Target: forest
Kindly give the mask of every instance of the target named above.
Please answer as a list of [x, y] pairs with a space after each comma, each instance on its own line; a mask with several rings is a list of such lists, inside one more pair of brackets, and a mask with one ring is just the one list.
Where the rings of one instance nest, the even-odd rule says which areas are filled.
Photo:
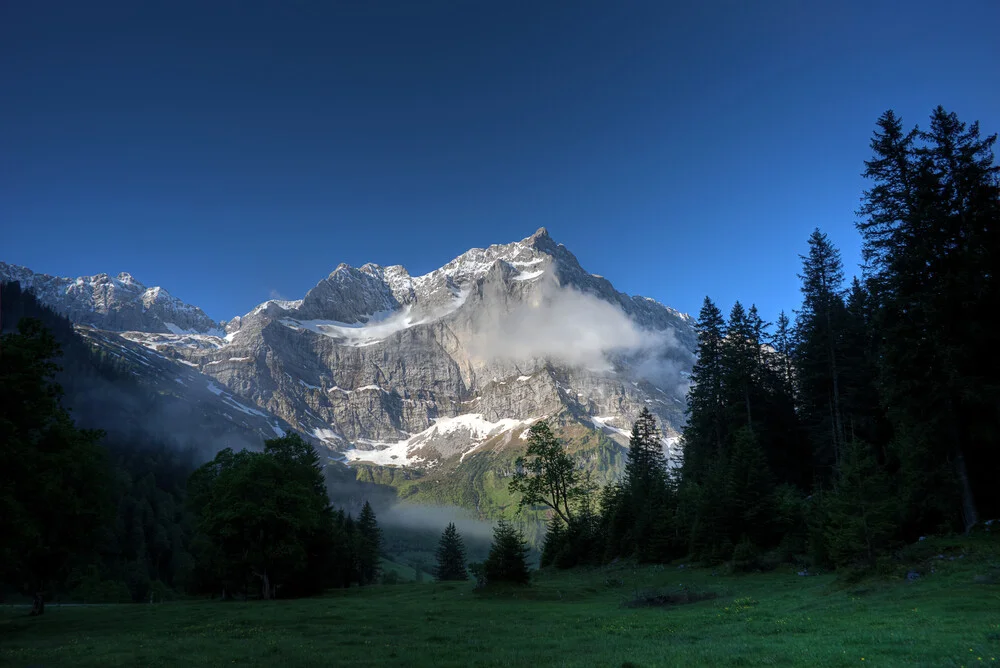
[[[1000, 303], [997, 279], [1000, 218], [1000, 182], [992, 151], [996, 139], [939, 106], [925, 129], [907, 128], [891, 110], [879, 117], [864, 174], [868, 183], [857, 214], [864, 260], [860, 275], [847, 281], [838, 250], [818, 228], [808, 239], [800, 276], [802, 305], [773, 324], [764, 322], [753, 305], [734, 304], [727, 315], [707, 297], [697, 320], [698, 345], [680, 461], [667, 461], [655, 419], [645, 410], [633, 425], [624, 476], [600, 489], [567, 453], [546, 421], [535, 423], [509, 485], [522, 507], [549, 511], [540, 566], [562, 569], [629, 559], [660, 564], [679, 559], [741, 571], [767, 570], [789, 562], [807, 569], [883, 570], [897, 548], [930, 535], [973, 532], [1000, 514], [1000, 400], [1000, 361], [991, 311]], [[0, 578], [6, 592], [32, 595], [36, 615], [55, 593], [86, 600], [131, 601], [169, 600], [184, 595], [270, 599], [313, 595], [329, 589], [381, 583], [382, 531], [368, 502], [355, 517], [330, 501], [326, 471], [314, 449], [295, 434], [266, 441], [262, 451], [223, 449], [198, 467], [199, 453], [115, 426], [127, 416], [110, 416], [99, 426], [71, 415], [64, 406], [96, 402], [105, 387], [125, 388], [140, 405], [158, 401], [116, 359], [95, 355], [64, 320], [9, 283], [3, 290], [0, 366], [0, 439], [4, 472], [0, 496]], [[488, 559], [469, 565], [454, 525], [444, 528], [438, 553], [438, 579], [530, 583], [523, 535], [510, 522], [499, 523]]]
[[697, 320], [698, 347], [683, 438], [683, 462], [666, 462], [654, 418], [645, 412], [634, 425], [624, 478], [598, 492], [582, 478], [543, 425], [534, 430], [522, 474], [511, 483], [526, 504], [543, 504], [553, 511], [541, 564], [564, 567], [607, 562], [620, 556], [661, 563], [686, 556], [708, 564], [727, 563], [735, 571], [764, 570], [789, 561], [809, 568], [890, 569], [893, 550], [933, 534], [968, 533], [1000, 514], [1000, 447], [1000, 364], [992, 313], [1000, 302], [997, 277], [1000, 258], [1000, 191], [992, 149], [996, 139], [938, 106], [926, 130], [907, 128], [891, 110], [879, 117], [864, 175], [868, 183], [858, 213], [864, 263], [860, 276], [846, 282], [839, 251], [818, 228], [811, 234], [799, 277], [803, 302], [791, 317], [783, 313], [773, 325], [762, 321], [755, 307], [735, 303], [727, 316], [707, 297]]

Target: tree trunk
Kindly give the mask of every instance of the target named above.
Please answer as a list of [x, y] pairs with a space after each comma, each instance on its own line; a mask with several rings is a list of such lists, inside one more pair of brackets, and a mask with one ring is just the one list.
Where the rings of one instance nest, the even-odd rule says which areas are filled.
[[44, 602], [44, 597], [42, 592], [37, 592], [34, 596], [31, 610], [29, 614], [31, 616], [39, 616], [43, 614], [45, 605]]
[[826, 315], [827, 332], [829, 347], [829, 359], [833, 396], [834, 440], [835, 460], [839, 471], [841, 455], [841, 447], [844, 433], [840, 402], [839, 385], [839, 376], [833, 327], [829, 308], [827, 304]]
[[748, 430], [753, 434], [752, 418], [751, 411], [751, 405], [749, 391], [747, 386], [745, 383], [744, 388], [744, 392], [745, 404], [747, 415]]
[[959, 484], [961, 496], [963, 521], [965, 533], [968, 534], [973, 526], [978, 522], [978, 513], [972, 488], [969, 478], [967, 465], [964, 457], [962, 424], [959, 420], [953, 397], [949, 403], [949, 428], [954, 458], [955, 471]]
[[962, 498], [963, 519], [965, 532], [967, 535], [978, 521], [978, 514], [972, 488], [969, 479], [967, 466], [962, 449], [956, 446], [955, 468], [959, 480]]

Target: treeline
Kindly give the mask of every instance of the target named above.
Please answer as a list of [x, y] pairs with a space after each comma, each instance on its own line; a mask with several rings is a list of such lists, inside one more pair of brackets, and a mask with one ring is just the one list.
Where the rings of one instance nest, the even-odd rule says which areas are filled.
[[[0, 339], [0, 440], [3, 464], [0, 493], [0, 586], [35, 597], [35, 613], [43, 612], [45, 598], [55, 594], [86, 600], [121, 601], [165, 600], [185, 593], [266, 598], [310, 594], [326, 588], [375, 583], [380, 573], [381, 533], [371, 506], [365, 503], [357, 519], [331, 506], [322, 467], [314, 449], [295, 434], [264, 442], [263, 452], [222, 450], [212, 461], [195, 470], [196, 452], [151, 441], [141, 433], [130, 439], [129, 429], [118, 429], [111, 436], [99, 430], [78, 428], [64, 405], [64, 392], [56, 377], [68, 379], [75, 392], [106, 386], [140, 395], [145, 391], [118, 362], [93, 353], [73, 332], [68, 322], [41, 306], [15, 284], [3, 286], [3, 323], [7, 328]], [[65, 361], [72, 373], [62, 373], [57, 361]]]
[[891, 110], [878, 120], [864, 174], [869, 183], [859, 211], [864, 263], [862, 275], [846, 283], [839, 252], [819, 229], [810, 236], [800, 275], [803, 302], [792, 318], [782, 313], [773, 325], [764, 322], [755, 308], [736, 303], [727, 316], [707, 297], [697, 323], [698, 347], [683, 438], [683, 460], [668, 467], [653, 417], [645, 410], [633, 428], [624, 478], [598, 492], [579, 472], [544, 423], [536, 424], [510, 489], [522, 493], [522, 506], [547, 506], [552, 513], [541, 563], [565, 567], [629, 556], [654, 562], [686, 557], [748, 569], [796, 559], [823, 566], [874, 566], [895, 547], [930, 533], [970, 531], [982, 517], [1000, 516], [1000, 363], [993, 311], [999, 305], [1000, 185], [992, 151], [996, 136], [981, 137], [978, 124], [967, 125], [940, 107], [932, 113], [928, 130], [906, 129]]

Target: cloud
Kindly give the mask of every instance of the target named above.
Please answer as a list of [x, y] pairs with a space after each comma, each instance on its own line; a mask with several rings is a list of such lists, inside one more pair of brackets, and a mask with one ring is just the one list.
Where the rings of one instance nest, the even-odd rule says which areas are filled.
[[285, 297], [276, 289], [272, 288], [269, 292], [269, 299], [285, 301]]
[[543, 358], [596, 371], [609, 371], [619, 364], [627, 364], [635, 375], [663, 387], [676, 387], [681, 380], [682, 360], [688, 356], [672, 329], [653, 331], [642, 328], [618, 306], [570, 287], [559, 286], [553, 282], [540, 284], [538, 293], [526, 303], [520, 304], [507, 314], [485, 316], [477, 325], [477, 333], [470, 344], [470, 352], [481, 358], [519, 361]]

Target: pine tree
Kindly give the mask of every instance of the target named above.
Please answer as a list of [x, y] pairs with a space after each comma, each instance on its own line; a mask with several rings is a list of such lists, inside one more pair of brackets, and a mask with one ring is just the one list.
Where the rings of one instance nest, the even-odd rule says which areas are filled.
[[727, 325], [727, 335], [722, 348], [723, 382], [723, 395], [727, 410], [726, 414], [730, 428], [745, 427], [753, 433], [754, 428], [753, 407], [755, 377], [760, 357], [760, 342], [755, 337], [755, 327], [741, 303], [737, 301], [732, 308]]
[[655, 418], [645, 406], [633, 425], [626, 466], [620, 489], [621, 495], [618, 521], [629, 520], [620, 544], [623, 554], [635, 555], [642, 561], [665, 560], [671, 556], [673, 520], [676, 508], [676, 496], [669, 473], [660, 433]]
[[1000, 363], [988, 314], [999, 298], [997, 279], [1000, 215], [1000, 197], [992, 150], [996, 135], [980, 138], [978, 123], [968, 127], [954, 115], [939, 107], [933, 112], [929, 131], [903, 133], [901, 121], [890, 112], [880, 117], [865, 175], [874, 185], [865, 192], [858, 226], [864, 238], [868, 266], [865, 270], [875, 303], [873, 320], [878, 333], [879, 386], [893, 430], [893, 452], [899, 461], [909, 537], [947, 521], [972, 527], [984, 498], [992, 513], [1000, 509], [1000, 497], [987, 473], [1000, 463], [993, 443], [1000, 432], [1000, 417], [996, 401]]
[[784, 384], [787, 392], [790, 396], [794, 394], [794, 364], [793, 360], [794, 350], [793, 334], [789, 318], [782, 309], [778, 317], [774, 334], [771, 338], [770, 343], [775, 352], [775, 370]]
[[465, 550], [463, 542], [454, 524], [450, 522], [441, 536], [436, 554], [437, 560], [436, 577], [437, 581], [468, 580], [468, 575], [465, 562]]
[[527, 562], [528, 548], [521, 531], [517, 529], [507, 520], [500, 520], [494, 530], [493, 541], [487, 558], [483, 564], [483, 573], [485, 580], [488, 584], [506, 583], [524, 585], [528, 584], [530, 580], [530, 574]]
[[663, 450], [660, 432], [654, 417], [647, 407], [643, 407], [633, 426], [630, 438], [628, 456], [624, 473], [624, 485], [629, 494], [640, 497], [646, 497], [654, 488], [666, 485], [667, 473], [667, 462]]
[[543, 568], [554, 565], [560, 553], [566, 546], [566, 542], [567, 534], [564, 523], [558, 515], [553, 515], [547, 523], [545, 536], [543, 542], [540, 565]]
[[721, 312], [711, 300], [706, 296], [695, 327], [698, 341], [697, 356], [691, 375], [692, 386], [688, 396], [688, 419], [683, 432], [683, 479], [692, 482], [702, 479], [710, 461], [722, 453], [726, 430], [723, 395], [723, 344], [726, 337], [725, 324]]
[[377, 523], [376, 516], [370, 504], [367, 500], [363, 507], [357, 523], [358, 556], [360, 584], [365, 585], [377, 582], [381, 571], [380, 558], [382, 532]]
[[796, 374], [799, 390], [799, 402], [806, 427], [810, 430], [814, 446], [814, 461], [821, 478], [830, 476], [835, 469], [845, 437], [841, 385], [843, 345], [841, 337], [844, 317], [843, 284], [843, 271], [839, 252], [822, 232], [816, 228], [808, 240], [809, 250], [803, 260], [802, 285], [803, 303], [796, 319]]
[[888, 423], [878, 390], [878, 344], [873, 321], [874, 313], [872, 301], [869, 294], [858, 278], [854, 278], [848, 293], [841, 337], [843, 343], [841, 395], [844, 408], [846, 437], [850, 440], [860, 440], [870, 444], [877, 450], [884, 448], [891, 440], [891, 429]]

